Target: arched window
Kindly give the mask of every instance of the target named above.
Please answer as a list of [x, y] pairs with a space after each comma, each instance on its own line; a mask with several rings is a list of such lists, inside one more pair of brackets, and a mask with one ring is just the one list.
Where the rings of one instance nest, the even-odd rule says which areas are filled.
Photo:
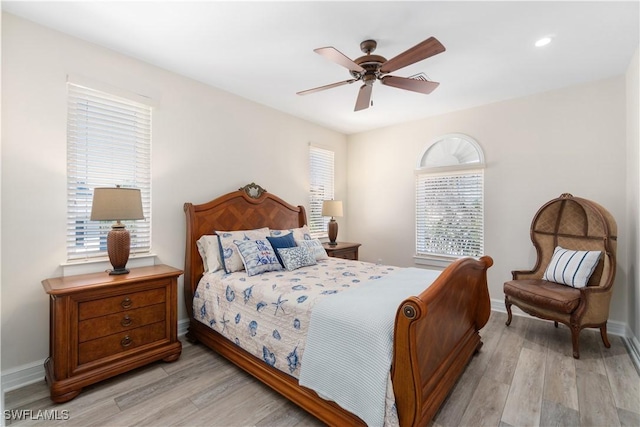
[[436, 139], [423, 151], [417, 162], [416, 177], [416, 261], [430, 260], [429, 264], [444, 265], [456, 258], [467, 256], [477, 257], [484, 254], [484, 157], [481, 147], [473, 138], [462, 134], [448, 134]]

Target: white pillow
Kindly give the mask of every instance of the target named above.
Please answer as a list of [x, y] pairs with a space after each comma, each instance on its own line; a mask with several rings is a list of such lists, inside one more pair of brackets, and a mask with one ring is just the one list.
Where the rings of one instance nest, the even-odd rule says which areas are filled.
[[550, 281], [570, 286], [576, 288], [581, 288], [586, 286], [598, 262], [601, 255], [601, 251], [576, 251], [570, 250], [557, 246], [554, 251], [552, 258], [543, 276], [544, 280]]
[[313, 239], [311, 240], [296, 240], [296, 244], [301, 247], [306, 247], [314, 256], [316, 260], [328, 259], [328, 255], [321, 242], [317, 239]]
[[274, 237], [279, 237], [285, 235], [289, 233], [293, 233], [294, 240], [298, 241], [301, 240], [310, 240], [312, 239], [310, 231], [307, 225], [305, 225], [299, 228], [280, 230], [270, 230], [271, 236]]
[[244, 266], [237, 247], [234, 242], [236, 240], [251, 240], [266, 239], [266, 237], [270, 235], [269, 228], [265, 227], [264, 228], [252, 230], [226, 231], [216, 231], [216, 233], [219, 237], [221, 259], [221, 263], [226, 273], [230, 273], [243, 270]]
[[219, 241], [217, 235], [203, 235], [197, 242], [197, 247], [200, 255], [203, 261], [204, 272], [214, 272], [220, 270], [222, 267], [220, 258]]

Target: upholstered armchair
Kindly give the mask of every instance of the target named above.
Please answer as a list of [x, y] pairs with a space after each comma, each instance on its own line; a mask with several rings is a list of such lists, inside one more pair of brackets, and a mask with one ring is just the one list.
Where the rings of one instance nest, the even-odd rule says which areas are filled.
[[560, 322], [570, 327], [574, 358], [579, 359], [579, 335], [581, 330], [588, 327], [599, 328], [604, 345], [610, 347], [607, 335], [607, 324], [611, 296], [616, 270], [617, 225], [611, 214], [598, 203], [563, 193], [559, 198], [553, 199], [540, 208], [533, 219], [530, 231], [531, 239], [537, 251], [536, 267], [528, 271], [512, 271], [513, 280], [504, 283], [505, 304], [508, 315], [507, 326], [512, 322], [511, 306], [515, 305], [527, 313], [540, 318], [554, 321], [555, 328]]

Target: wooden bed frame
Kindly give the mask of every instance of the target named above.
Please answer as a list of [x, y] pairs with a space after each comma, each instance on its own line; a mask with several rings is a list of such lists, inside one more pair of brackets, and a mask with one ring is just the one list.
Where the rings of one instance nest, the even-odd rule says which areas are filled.
[[[470, 359], [482, 346], [478, 331], [486, 324], [490, 315], [490, 302], [485, 272], [494, 262], [489, 256], [478, 259], [467, 258], [456, 261], [446, 268], [434, 283], [419, 295], [407, 298], [398, 308], [395, 325], [392, 377], [400, 426], [425, 426], [434, 416], [464, 370]], [[195, 242], [204, 234], [213, 234], [214, 230], [237, 230], [267, 227], [274, 229], [287, 229], [301, 227], [307, 223], [304, 206], [293, 206], [253, 183], [201, 205], [185, 203], [184, 208], [187, 222], [184, 285], [184, 297], [190, 321], [187, 337], [190, 341], [203, 343], [307, 411], [329, 425], [365, 425], [361, 419], [332, 402], [322, 399], [313, 391], [299, 385], [296, 379], [268, 365], [228, 340], [193, 317], [193, 296], [203, 272], [203, 265]]]

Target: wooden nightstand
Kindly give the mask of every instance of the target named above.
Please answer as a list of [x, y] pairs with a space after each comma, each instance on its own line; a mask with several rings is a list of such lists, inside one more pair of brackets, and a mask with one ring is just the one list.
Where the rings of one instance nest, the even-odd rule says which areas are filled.
[[50, 356], [45, 363], [45, 371], [51, 398], [54, 402], [61, 403], [72, 399], [80, 393], [83, 387], [160, 359], [169, 362], [177, 360], [181, 354], [182, 344], [177, 338], [177, 279], [183, 271], [164, 265], [156, 265], [151, 267], [131, 268], [129, 274], [111, 276], [105, 272], [47, 279], [42, 282], [44, 289], [50, 296]]
[[361, 245], [360, 243], [338, 242], [333, 246], [329, 245], [329, 243], [323, 243], [323, 246], [327, 253], [330, 257], [334, 257], [353, 260], [358, 260], [358, 249]]

